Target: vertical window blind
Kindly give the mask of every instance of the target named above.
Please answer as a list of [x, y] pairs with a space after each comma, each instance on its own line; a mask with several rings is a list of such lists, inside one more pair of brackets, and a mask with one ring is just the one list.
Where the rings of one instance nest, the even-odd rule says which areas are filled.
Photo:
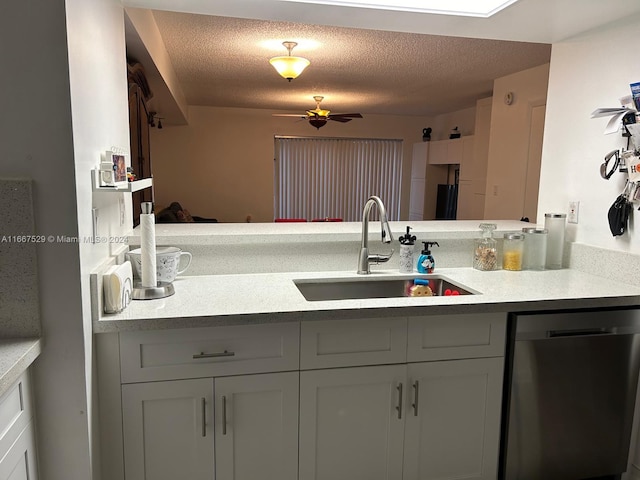
[[389, 220], [398, 220], [400, 212], [402, 168], [402, 140], [301, 137], [275, 137], [275, 201], [274, 210], [276, 218], [303, 218], [309, 220], [321, 218], [340, 218], [346, 221], [360, 221], [364, 204], [371, 195], [379, 196], [385, 205]]

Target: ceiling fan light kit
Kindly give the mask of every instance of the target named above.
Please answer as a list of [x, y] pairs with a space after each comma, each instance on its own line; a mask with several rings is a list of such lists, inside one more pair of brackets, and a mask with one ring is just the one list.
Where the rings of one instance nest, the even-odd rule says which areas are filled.
[[270, 63], [282, 77], [290, 81], [298, 77], [310, 63], [310, 61], [302, 57], [292, 56], [291, 53], [292, 49], [297, 45], [297, 42], [292, 42], [286, 41], [282, 43], [288, 49], [288, 56], [282, 56], [274, 57], [269, 60]]

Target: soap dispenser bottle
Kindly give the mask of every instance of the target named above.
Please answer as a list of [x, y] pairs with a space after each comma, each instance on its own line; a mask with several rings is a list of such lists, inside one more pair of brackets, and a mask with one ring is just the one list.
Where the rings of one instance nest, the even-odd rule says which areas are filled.
[[399, 269], [400, 273], [412, 273], [413, 269], [414, 259], [413, 255], [416, 236], [409, 235], [411, 227], [407, 226], [405, 235], [399, 237], [400, 246], [399, 263]]
[[439, 247], [439, 244], [437, 242], [433, 242], [423, 241], [424, 247], [418, 259], [417, 265], [417, 269], [419, 273], [433, 273], [435, 266], [435, 260], [430, 251], [430, 247], [434, 245]]

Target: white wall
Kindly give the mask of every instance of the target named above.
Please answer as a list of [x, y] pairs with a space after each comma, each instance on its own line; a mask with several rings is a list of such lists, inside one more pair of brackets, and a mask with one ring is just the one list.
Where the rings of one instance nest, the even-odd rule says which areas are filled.
[[[100, 160], [100, 153], [115, 146], [129, 152], [129, 125], [127, 75], [124, 35], [124, 15], [122, 6], [116, 0], [67, 0], [67, 33], [75, 167], [78, 228], [79, 238], [86, 239], [93, 235], [92, 209], [97, 209], [98, 217], [97, 236], [102, 238], [117, 237], [131, 230], [132, 220], [131, 196], [123, 193], [92, 193], [90, 171], [95, 168]], [[94, 244], [85, 242], [79, 243], [81, 296], [85, 383], [87, 401], [88, 433], [92, 471], [99, 471], [99, 465], [94, 461], [93, 452], [99, 449], [93, 438], [99, 433], [94, 430], [97, 414], [93, 407], [97, 405], [93, 358], [93, 339], [89, 282], [90, 272], [111, 254], [124, 247], [122, 243], [106, 243], [102, 241]], [[120, 202], [124, 206], [124, 214], [121, 219]], [[48, 464], [55, 463], [56, 459], [52, 457]]]
[[597, 108], [619, 106], [619, 98], [630, 94], [629, 84], [640, 80], [640, 64], [634, 56], [634, 40], [640, 36], [640, 16], [635, 16], [608, 28], [597, 30], [553, 45], [552, 51], [545, 132], [542, 158], [541, 185], [538, 209], [538, 222], [544, 221], [544, 212], [556, 211], [567, 212], [569, 200], [580, 200], [579, 225], [569, 225], [570, 240], [616, 250], [640, 253], [637, 204], [634, 210], [635, 227], [622, 237], [613, 237], [608, 228], [607, 211], [624, 186], [623, 174], [617, 174], [608, 181], [599, 176], [599, 167], [606, 152], [626, 146], [626, 141], [618, 134], [604, 136], [603, 131], [608, 118], [590, 119], [590, 113]]
[[[122, 8], [117, 0], [60, 0], [41, 2], [3, 2], [0, 18], [0, 41], [5, 48], [0, 49], [0, 91], [3, 113], [0, 117], [0, 176], [33, 178], [35, 228], [38, 235], [62, 235], [82, 239], [91, 235], [91, 207], [98, 206], [101, 212], [101, 234], [118, 233], [117, 197], [92, 197], [88, 170], [98, 162], [98, 152], [111, 146], [128, 144], [128, 125], [122, 20]], [[88, 271], [110, 251], [109, 246], [78, 243], [62, 243], [54, 240], [39, 244], [37, 249], [42, 331], [44, 343], [42, 354], [33, 365], [39, 463], [41, 479], [86, 480], [91, 477], [90, 404], [87, 393], [91, 388], [91, 347], [88, 281]]]
[[[484, 217], [488, 219], [507, 219], [518, 220], [525, 214], [525, 183], [527, 175], [527, 167], [532, 107], [545, 104], [547, 91], [549, 64], [539, 66], [494, 80], [494, 86], [491, 115], [491, 127], [489, 144]], [[508, 106], [504, 100], [507, 92], [514, 92], [514, 102]]]

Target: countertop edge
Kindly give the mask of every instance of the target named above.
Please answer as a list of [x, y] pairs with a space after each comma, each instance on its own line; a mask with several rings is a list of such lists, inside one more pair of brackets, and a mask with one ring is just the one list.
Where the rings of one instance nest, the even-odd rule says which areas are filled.
[[316, 310], [214, 315], [208, 316], [193, 316], [158, 318], [143, 318], [128, 320], [99, 320], [93, 322], [93, 330], [95, 334], [133, 331], [225, 326], [325, 320], [390, 317], [420, 316], [454, 314], [513, 312], [539, 312], [549, 310], [573, 310], [597, 308], [618, 308], [637, 307], [640, 303], [640, 295], [629, 296], [535, 300], [473, 304], [390, 306], [339, 308], [321, 308]]
[[4, 395], [9, 389], [18, 379], [31, 365], [40, 354], [42, 350], [42, 340], [39, 338], [17, 338], [13, 339], [6, 339], [0, 340], [0, 396]]

